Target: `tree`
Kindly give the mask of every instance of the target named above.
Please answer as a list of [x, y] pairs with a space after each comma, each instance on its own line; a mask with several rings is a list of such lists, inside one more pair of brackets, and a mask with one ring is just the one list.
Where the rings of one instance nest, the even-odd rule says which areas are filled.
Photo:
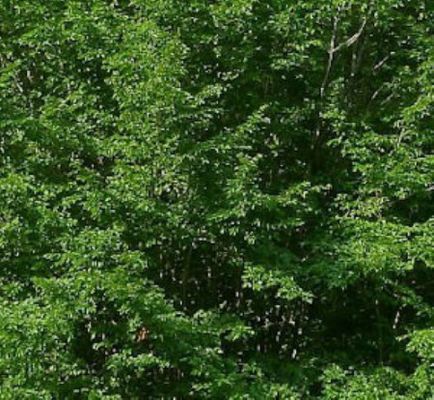
[[429, 399], [433, 394], [434, 321], [433, 228], [433, 6], [425, 0], [333, 1], [238, 0], [234, 1], [128, 0], [51, 1], [2, 0], [0, 8], [0, 399], [137, 399], [162, 398], [257, 399]]

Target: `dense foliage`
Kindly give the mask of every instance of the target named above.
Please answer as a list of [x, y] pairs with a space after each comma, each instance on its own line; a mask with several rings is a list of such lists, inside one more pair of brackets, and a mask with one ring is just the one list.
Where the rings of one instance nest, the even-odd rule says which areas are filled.
[[434, 327], [434, 201], [433, 112], [434, 98], [434, 3], [429, 0], [190, 0], [0, 0], [0, 399], [263, 399], [388, 400], [433, 398]]

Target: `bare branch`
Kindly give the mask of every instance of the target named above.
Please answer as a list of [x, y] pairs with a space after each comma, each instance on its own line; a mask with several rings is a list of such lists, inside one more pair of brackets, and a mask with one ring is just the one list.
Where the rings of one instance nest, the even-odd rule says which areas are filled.
[[333, 53], [334, 53], [340, 50], [344, 47], [349, 47], [352, 45], [359, 39], [362, 34], [367, 22], [367, 18], [365, 17], [360, 28], [359, 29], [357, 33], [356, 33], [344, 42], [333, 48]]
[[380, 61], [373, 67], [373, 71], [375, 72], [381, 68], [390, 58], [393, 54], [393, 52], [390, 53]]
[[383, 88], [384, 88], [385, 84], [386, 83], [382, 83], [378, 89], [374, 92], [370, 99], [369, 103], [371, 103], [374, 99], [375, 101], [375, 99]]
[[321, 99], [324, 95], [325, 89], [327, 85], [328, 80], [332, 66], [334, 58], [334, 50], [336, 41], [339, 18], [338, 17], [334, 17], [333, 28], [332, 35], [330, 43], [330, 47], [328, 51], [329, 56], [325, 73], [321, 86], [320, 93], [320, 94]]

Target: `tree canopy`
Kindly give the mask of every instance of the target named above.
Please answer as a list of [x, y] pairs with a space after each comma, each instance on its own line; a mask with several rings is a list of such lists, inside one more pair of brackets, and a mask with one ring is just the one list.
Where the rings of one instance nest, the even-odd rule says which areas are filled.
[[428, 0], [112, 0], [1, 0], [0, 5], [0, 400], [85, 399], [95, 400], [150, 399], [426, 400], [434, 397], [434, 200], [433, 113], [434, 99], [434, 3]]

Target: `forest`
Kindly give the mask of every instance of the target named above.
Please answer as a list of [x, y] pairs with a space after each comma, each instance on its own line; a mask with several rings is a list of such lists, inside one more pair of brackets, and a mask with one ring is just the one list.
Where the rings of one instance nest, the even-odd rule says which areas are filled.
[[434, 0], [0, 0], [0, 400], [139, 400], [144, 399], [303, 400], [434, 400]]

